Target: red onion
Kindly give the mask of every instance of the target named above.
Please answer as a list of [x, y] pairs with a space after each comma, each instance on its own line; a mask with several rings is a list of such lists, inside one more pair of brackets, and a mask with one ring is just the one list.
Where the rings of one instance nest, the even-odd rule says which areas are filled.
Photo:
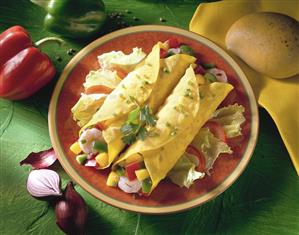
[[54, 171], [46, 169], [40, 169], [38, 170], [32, 170], [29, 175], [28, 177], [27, 184], [27, 189], [30, 194], [35, 197], [61, 196], [60, 183], [60, 178], [58, 174]]
[[64, 198], [57, 203], [55, 208], [56, 220], [57, 225], [67, 234], [84, 234], [87, 218], [88, 213], [86, 204], [84, 200], [75, 190], [72, 182], [69, 182], [65, 190], [64, 194]]

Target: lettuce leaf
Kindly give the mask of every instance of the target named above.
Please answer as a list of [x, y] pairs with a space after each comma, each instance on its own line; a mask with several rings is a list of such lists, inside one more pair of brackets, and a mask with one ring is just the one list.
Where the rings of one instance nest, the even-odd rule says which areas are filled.
[[96, 71], [90, 71], [88, 75], [86, 76], [86, 80], [84, 84], [83, 85], [85, 88], [86, 89], [93, 86], [99, 85], [103, 85], [110, 88], [114, 89], [121, 81], [121, 80], [118, 76], [116, 71], [112, 71], [104, 69], [100, 69]]
[[73, 119], [78, 122], [77, 123], [80, 127], [84, 126], [92, 117], [95, 112], [100, 108], [104, 101], [107, 95], [103, 94], [89, 94], [91, 95], [82, 94], [80, 98], [77, 102], [72, 108], [71, 111], [73, 114]]
[[190, 161], [188, 157], [184, 154], [177, 162], [176, 164], [168, 174], [168, 178], [174, 183], [182, 187], [184, 186], [188, 188], [192, 185], [194, 181], [198, 179], [203, 178], [205, 174], [200, 172], [195, 171], [195, 164]]
[[138, 64], [146, 57], [146, 55], [142, 50], [142, 48], [136, 48], [138, 47], [134, 48], [130, 54], [125, 54], [121, 51], [112, 51], [107, 53], [101, 54], [103, 55], [98, 56], [98, 60], [101, 67], [102, 68], [107, 69], [116, 68], [114, 67], [120, 68], [128, 72], [132, 71], [136, 66]]
[[236, 103], [236, 104], [227, 106], [219, 109], [215, 111], [212, 117], [212, 118], [218, 122], [224, 127], [226, 134], [227, 137], [230, 138], [235, 137], [241, 135], [241, 125], [245, 120], [245, 118], [243, 114], [245, 110], [243, 106]]
[[227, 153], [231, 155], [232, 151], [228, 145], [217, 138], [212, 134], [208, 128], [202, 128], [198, 133], [194, 139], [191, 144], [195, 147], [200, 151], [202, 152], [205, 158], [206, 164], [205, 168], [207, 173], [212, 169], [214, 163], [221, 153]]

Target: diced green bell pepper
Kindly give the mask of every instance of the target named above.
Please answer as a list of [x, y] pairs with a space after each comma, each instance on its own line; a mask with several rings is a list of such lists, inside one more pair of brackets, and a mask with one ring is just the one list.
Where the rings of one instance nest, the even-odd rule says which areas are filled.
[[194, 52], [191, 47], [190, 47], [186, 45], [181, 45], [180, 48], [180, 52], [183, 54], [187, 54], [193, 56], [194, 56]]
[[87, 38], [93, 36], [98, 33], [101, 27], [104, 23], [106, 18], [104, 3], [100, 0], [30, 0], [34, 3], [44, 8], [48, 13], [44, 20], [44, 24], [47, 29], [62, 35], [63, 36], [73, 38]]
[[142, 192], [145, 193], [149, 193], [151, 189], [152, 185], [152, 182], [150, 178], [148, 178], [142, 181]]
[[211, 83], [218, 81], [217, 80], [217, 79], [213, 74], [208, 72], [209, 73], [205, 73], [204, 76], [204, 78]]
[[82, 155], [77, 155], [76, 158], [76, 160], [79, 164], [84, 165], [87, 159], [87, 154], [80, 154]]
[[93, 145], [93, 149], [100, 152], [108, 152], [107, 144], [102, 142], [96, 141], [95, 141]]

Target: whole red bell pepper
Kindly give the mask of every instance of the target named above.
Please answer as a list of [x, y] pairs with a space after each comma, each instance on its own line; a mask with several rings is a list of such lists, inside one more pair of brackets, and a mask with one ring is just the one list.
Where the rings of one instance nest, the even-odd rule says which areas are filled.
[[12, 100], [19, 100], [30, 96], [50, 81], [54, 76], [56, 71], [51, 61], [48, 56], [42, 53], [39, 49], [35, 47], [27, 31], [22, 26], [13, 26], [0, 34], [0, 97]]

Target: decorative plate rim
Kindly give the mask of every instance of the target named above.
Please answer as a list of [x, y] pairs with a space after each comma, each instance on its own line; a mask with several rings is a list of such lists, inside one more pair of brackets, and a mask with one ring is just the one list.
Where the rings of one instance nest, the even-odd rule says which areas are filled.
[[[228, 53], [213, 42], [206, 38], [195, 33], [182, 29], [170, 26], [152, 25], [145, 25], [141, 26], [136, 26], [116, 31], [101, 37], [90, 43], [79, 52], [71, 59], [62, 72], [56, 85], [50, 101], [48, 116], [48, 124], [51, 141], [54, 149], [58, 156], [59, 161], [66, 172], [73, 180], [85, 190], [95, 197], [110, 205], [126, 210], [146, 214], [166, 214], [179, 212], [199, 206], [213, 199], [223, 192], [233, 184], [245, 169], [254, 151], [257, 140], [259, 125], [258, 106], [252, 89], [244, 73], [239, 66]], [[215, 188], [207, 193], [189, 201], [179, 204], [164, 206], [148, 206], [134, 205], [124, 202], [119, 201], [97, 190], [80, 176], [78, 172], [76, 172], [68, 160], [59, 141], [56, 122], [56, 112], [57, 105], [62, 88], [70, 73], [80, 60], [96, 48], [106, 42], [115, 38], [129, 34], [141, 32], [152, 32], [150, 31], [158, 32], [156, 31], [171, 33], [181, 35], [192, 39], [201, 43], [215, 51], [218, 54], [228, 63], [236, 73], [247, 93], [251, 115], [251, 128], [250, 137], [246, 149], [242, 158], [230, 175]]]

